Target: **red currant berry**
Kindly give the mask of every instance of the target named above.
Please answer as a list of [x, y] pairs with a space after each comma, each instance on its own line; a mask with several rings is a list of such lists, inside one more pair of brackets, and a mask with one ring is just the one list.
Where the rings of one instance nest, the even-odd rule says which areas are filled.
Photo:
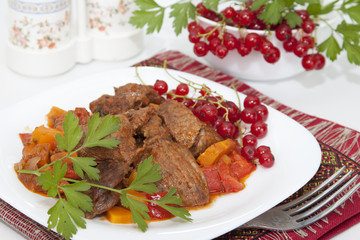
[[258, 97], [254, 95], [247, 95], [245, 98], [243, 103], [245, 108], [252, 108], [260, 104], [260, 100], [259, 97]]
[[276, 27], [275, 34], [278, 40], [283, 41], [291, 37], [292, 33], [291, 32], [291, 27], [290, 29], [289, 25], [285, 24], [280, 24], [277, 28]]
[[255, 18], [254, 19], [251, 24], [246, 28], [250, 29], [259, 30], [264, 30], [266, 28], [266, 24], [261, 19]]
[[189, 86], [187, 84], [183, 83], [182, 83], [178, 85], [175, 91], [175, 94], [182, 96], [184, 96], [188, 94], [189, 92]]
[[166, 82], [162, 80], [156, 80], [156, 81], [153, 87], [155, 91], [156, 90], [159, 94], [160, 95], [162, 95], [168, 91], [168, 86]]
[[[200, 91], [201, 96], [205, 96], [210, 95], [208, 94], [212, 91], [211, 90], [209, 87], [205, 86], [203, 86]], [[205, 100], [204, 102], [206, 102]]]
[[209, 49], [208, 45], [204, 42], [202, 41], [198, 41], [200, 42], [195, 43], [194, 48], [193, 47], [194, 52], [198, 57], [202, 57], [206, 55], [207, 54]]
[[189, 23], [187, 27], [187, 29], [189, 32], [197, 26], [197, 23], [194, 21], [193, 21]]
[[305, 21], [309, 19], [309, 12], [308, 14], [307, 10], [299, 10], [294, 12], [299, 15], [303, 22], [304, 21]]
[[319, 70], [323, 68], [325, 65], [325, 58], [322, 54], [318, 53], [316, 53], [315, 55], [314, 53], [315, 65], [315, 69]]
[[254, 135], [250, 134], [246, 135], [242, 138], [243, 147], [244, 146], [250, 145], [256, 147], [257, 145], [257, 139]]
[[210, 122], [212, 126], [216, 129], [220, 124], [225, 121], [221, 116], [217, 116], [217, 118], [216, 118], [212, 121]]
[[313, 37], [311, 36], [305, 36], [302, 38], [302, 42], [306, 44], [309, 49], [313, 48], [315, 43], [315, 41]]
[[297, 44], [298, 41], [297, 40], [295, 37], [291, 37], [289, 38], [283, 42], [283, 47], [285, 51], [289, 52], [293, 52], [294, 49], [296, 44]]
[[260, 165], [265, 166], [263, 167], [269, 168], [273, 166], [274, 165], [274, 161], [275, 161], [274, 157], [272, 153], [266, 153], [262, 154], [259, 158], [259, 161]]
[[264, 58], [267, 62], [272, 64], [277, 62], [280, 58], [280, 50], [278, 48], [274, 47], [272, 48], [271, 48], [269, 53], [268, 54], [264, 54]]
[[313, 22], [310, 20], [306, 20], [305, 22], [304, 20], [301, 26], [301, 28], [302, 28], [304, 32], [309, 34], [312, 33], [315, 28], [315, 26], [314, 22]]
[[199, 119], [204, 122], [210, 122], [214, 121], [217, 117], [218, 111], [217, 113], [217, 108], [212, 104], [208, 103], [199, 107], [198, 112], [199, 115], [198, 116]]
[[227, 34], [225, 38], [224, 36], [224, 44], [228, 50], [232, 50], [236, 48], [238, 44], [238, 42], [236, 38], [233, 35], [229, 34], [228, 35]]
[[198, 13], [203, 16], [208, 12], [207, 8], [201, 3], [199, 3], [196, 7]]
[[204, 29], [205, 33], [210, 34], [210, 36], [209, 34], [207, 38], [209, 42], [210, 41], [214, 38], [217, 38], [219, 34], [219, 30], [217, 28], [216, 30], [214, 26], [210, 26]]
[[251, 128], [251, 133], [256, 136], [256, 137], [261, 138], [265, 137], [267, 133], [267, 124], [265, 122], [261, 121], [258, 121], [252, 124], [250, 130]]
[[260, 52], [263, 54], [270, 54], [271, 50], [274, 46], [273, 45], [270, 41], [266, 40], [264, 42], [263, 40], [260, 46]]
[[245, 43], [248, 47], [253, 48], [259, 45], [260, 45], [261, 41], [261, 36], [256, 33], [249, 33], [245, 38]]
[[246, 123], [251, 124], [257, 121], [257, 115], [256, 111], [252, 108], [244, 108], [241, 112], [240, 116], [242, 121]]
[[298, 42], [295, 46], [293, 51], [296, 56], [301, 57], [305, 56], [308, 50], [308, 48], [306, 44], [302, 42]]
[[263, 145], [262, 145], [256, 148], [256, 156], [259, 158], [262, 154], [267, 153], [271, 153], [271, 151], [270, 147]]
[[201, 39], [200, 35], [199, 35], [201, 31], [200, 29], [196, 27], [197, 28], [192, 29], [189, 33], [189, 34], [188, 38], [191, 43], [196, 43], [200, 41]]
[[209, 43], [209, 49], [214, 55], [216, 54], [216, 50], [217, 46], [219, 46], [221, 44], [221, 40], [218, 38], [213, 38]]
[[221, 44], [222, 45], [217, 46], [216, 50], [215, 53], [216, 51], [216, 56], [220, 58], [221, 59], [225, 58], [227, 55], [229, 50], [227, 49], [225, 45]]
[[224, 107], [220, 107], [218, 111], [218, 115], [223, 117], [225, 115], [226, 111], [224, 108], [225, 107], [228, 111], [228, 117], [231, 122], [237, 122], [240, 118], [240, 114], [241, 114], [240, 110], [233, 101], [227, 101], [220, 104]]
[[224, 121], [218, 125], [216, 129], [217, 129], [217, 131], [222, 137], [227, 138], [234, 138], [236, 135], [238, 130], [236, 126], [232, 123], [230, 122]]
[[309, 54], [305, 55], [302, 59], [302, 65], [305, 70], [310, 71], [308, 70], [313, 70], [315, 67], [315, 59], [313, 54]]
[[254, 146], [250, 145], [245, 145], [247, 146], [243, 146], [243, 148], [241, 150], [241, 154], [246, 160], [250, 161], [255, 159], [256, 157], [256, 150]]
[[225, 18], [231, 19], [232, 18], [235, 16], [236, 12], [233, 7], [229, 7], [225, 8], [222, 12], [224, 14]]
[[259, 105], [255, 105], [253, 109], [256, 111], [257, 115], [257, 119], [259, 120], [266, 121], [268, 117], [269, 112], [268, 111], [267, 107], [265, 105], [261, 104]]
[[167, 94], [166, 97], [168, 99], [173, 99], [176, 97], [172, 95], [175, 94], [175, 89], [174, 89], [169, 92], [171, 94]]
[[250, 25], [254, 18], [254, 16], [253, 12], [250, 11], [252, 10], [246, 9], [242, 10], [240, 10], [236, 12], [236, 14], [233, 19], [233, 21], [237, 24], [244, 26], [246, 26]]
[[192, 107], [193, 105], [194, 107], [195, 102], [191, 99], [186, 98], [183, 102], [184, 105], [188, 108]]
[[251, 46], [250, 48], [249, 46], [245, 44], [244, 39], [243, 41], [239, 41], [238, 47], [237, 49], [238, 53], [242, 56], [246, 56], [246, 55], [250, 54], [251, 50]]

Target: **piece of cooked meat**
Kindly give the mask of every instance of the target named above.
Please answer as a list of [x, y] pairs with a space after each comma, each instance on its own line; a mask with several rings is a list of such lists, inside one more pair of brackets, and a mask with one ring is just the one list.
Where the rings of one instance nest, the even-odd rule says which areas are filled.
[[131, 83], [125, 85], [118, 88], [114, 88], [115, 92], [115, 96], [108, 95], [104, 95], [90, 103], [90, 109], [93, 113], [98, 112], [103, 116], [110, 114], [114, 115], [123, 113], [131, 109], [138, 109], [149, 105], [150, 103], [159, 104], [163, 101], [163, 98], [154, 90], [152, 86], [146, 85], [142, 85]]
[[224, 140], [216, 131], [214, 128], [206, 124], [201, 129], [196, 139], [195, 143], [190, 149], [190, 151], [196, 159], [201, 153], [202, 153], [210, 146], [213, 144], [218, 142]]
[[159, 163], [159, 166], [162, 170], [162, 179], [156, 183], [159, 191], [169, 191], [171, 187], [177, 187], [177, 193], [182, 199], [184, 206], [198, 206], [203, 205], [209, 202], [209, 191], [206, 178], [204, 174], [188, 149], [184, 146], [178, 143], [164, 139], [155, 139], [149, 146], [145, 146], [143, 151], [149, 155], [143, 154], [143, 157], [148, 157], [152, 154], [154, 163]]
[[172, 100], [167, 100], [160, 104], [159, 111], [159, 116], [163, 119], [166, 126], [173, 137], [176, 141], [190, 149], [195, 158], [206, 149], [206, 148], [215, 143], [224, 139], [216, 132], [214, 128], [203, 122], [198, 119], [187, 107], [180, 103], [176, 101]]
[[[98, 164], [97, 167], [100, 171], [100, 177], [99, 181], [90, 180], [86, 177], [87, 181], [96, 184], [105, 186], [111, 188], [115, 188], [119, 185], [131, 168], [128, 164], [111, 159], [106, 159], [108, 160], [97, 161]], [[84, 192], [92, 199], [93, 205], [93, 211], [85, 213], [85, 217], [90, 219], [105, 212], [110, 209], [114, 206], [119, 202], [119, 194], [111, 191], [94, 187], [91, 187], [88, 191]]]
[[186, 106], [176, 101], [172, 100], [167, 100], [160, 104], [159, 111], [159, 116], [163, 119], [166, 126], [171, 134], [177, 142], [187, 147], [187, 148], [191, 148], [195, 143], [197, 136], [204, 124], [195, 116], [193, 114]]

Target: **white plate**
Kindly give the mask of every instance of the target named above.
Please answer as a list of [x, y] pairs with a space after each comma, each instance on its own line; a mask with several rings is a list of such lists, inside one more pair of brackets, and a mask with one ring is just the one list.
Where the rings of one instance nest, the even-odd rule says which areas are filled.
[[[246, 182], [246, 188], [238, 193], [225, 195], [219, 198], [209, 207], [199, 210], [191, 211], [193, 222], [189, 223], [177, 218], [161, 222], [151, 222], [147, 233], [142, 233], [134, 224], [112, 224], [102, 219], [87, 220], [87, 229], [78, 232], [74, 239], [93, 239], [117, 237], [124, 239], [210, 239], [223, 234], [241, 225], [271, 208], [292, 194], [310, 180], [319, 167], [321, 159], [321, 151], [315, 138], [303, 127], [283, 114], [269, 107], [269, 117], [267, 121], [269, 129], [268, 135], [259, 143], [270, 145], [276, 159], [274, 166], [268, 169], [259, 167]], [[141, 83], [136, 76], [135, 68], [126, 68], [86, 77], [37, 95], [25, 101], [7, 108], [0, 112], [1, 137], [0, 142], [0, 197], [20, 211], [41, 224], [47, 227], [47, 212], [56, 200], [38, 195], [27, 190], [19, 181], [13, 169], [13, 165], [21, 159], [22, 145], [17, 133], [32, 130], [37, 126], [45, 123], [45, 116], [53, 105], [68, 110], [78, 107], [88, 107], [88, 103], [104, 94], [113, 94], [113, 87], [123, 85], [129, 82]], [[206, 85], [220, 93], [228, 99], [237, 102], [236, 94], [232, 89], [194, 75], [176, 71], [168, 71], [174, 76], [181, 76]], [[166, 80], [170, 86], [170, 90], [178, 84], [162, 69], [146, 67], [141, 67], [138, 71], [142, 79], [148, 84], [152, 84], [158, 79]]]

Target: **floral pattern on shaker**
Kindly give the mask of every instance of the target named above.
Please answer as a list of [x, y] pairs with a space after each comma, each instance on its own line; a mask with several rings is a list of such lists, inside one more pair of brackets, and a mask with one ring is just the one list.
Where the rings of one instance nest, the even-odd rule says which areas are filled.
[[114, 27], [114, 23], [124, 27], [129, 21], [119, 18], [119, 16], [124, 15], [129, 12], [129, 6], [133, 1], [120, 0], [116, 6], [104, 6], [100, 4], [101, 0], [95, 1], [97, 0], [87, 0], [87, 7], [89, 15], [89, 27], [94, 30], [96, 30], [100, 32], [104, 32], [105, 34], [109, 34], [109, 30]]
[[68, 10], [66, 10], [63, 19], [52, 22], [47, 20], [44, 20], [40, 22], [36, 22], [33, 18], [29, 18], [28, 16], [24, 16], [22, 20], [14, 20], [14, 22], [9, 35], [10, 40], [13, 45], [25, 49], [37, 50], [46, 49], [52, 49], [56, 48], [58, 44], [70, 38], [70, 14]]

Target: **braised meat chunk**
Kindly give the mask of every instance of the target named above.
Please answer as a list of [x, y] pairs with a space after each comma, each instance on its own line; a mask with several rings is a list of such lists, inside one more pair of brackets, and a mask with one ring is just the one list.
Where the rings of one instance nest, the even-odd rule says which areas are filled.
[[[111, 188], [115, 188], [120, 187], [119, 185], [129, 171], [131, 167], [129, 165], [119, 161], [115, 160], [108, 159], [106, 160], [98, 161], [97, 167], [99, 170], [100, 180], [96, 181], [87, 179], [87, 181], [93, 183]], [[85, 214], [86, 218], [93, 218], [96, 216], [105, 212], [114, 206], [119, 202], [119, 196], [117, 193], [107, 190], [95, 187], [91, 187], [86, 193], [92, 199], [93, 205], [93, 211]]]
[[164, 100], [151, 86], [146, 85], [142, 85], [131, 83], [125, 85], [115, 89], [115, 95], [104, 95], [94, 101], [90, 103], [90, 109], [93, 113], [98, 112], [103, 116], [110, 114], [114, 115], [123, 113], [131, 109], [138, 109], [149, 105], [150, 103], [159, 104]]
[[154, 163], [159, 163], [159, 166], [162, 170], [162, 179], [156, 183], [159, 191], [169, 191], [171, 187], [177, 187], [177, 193], [182, 199], [184, 206], [197, 206], [205, 204], [209, 202], [209, 191], [206, 178], [204, 174], [188, 149], [184, 146], [178, 143], [164, 139], [158, 139], [153, 142], [151, 146], [146, 146], [152, 150], [146, 150], [152, 155]]

